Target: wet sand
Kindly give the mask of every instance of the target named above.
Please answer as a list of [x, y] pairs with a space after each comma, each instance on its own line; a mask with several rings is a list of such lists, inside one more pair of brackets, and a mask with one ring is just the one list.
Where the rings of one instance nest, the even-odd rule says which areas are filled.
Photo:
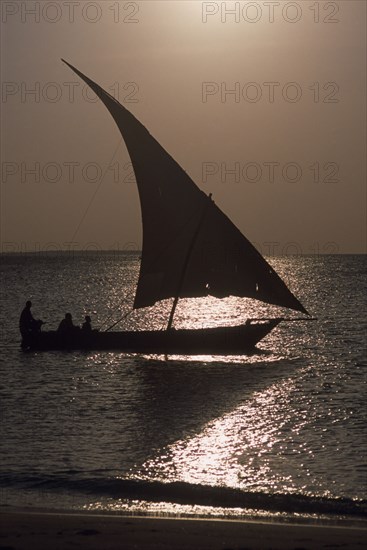
[[233, 520], [215, 520], [135, 517], [101, 514], [76, 514], [21, 511], [3, 511], [0, 515], [0, 550], [56, 550], [68, 548], [113, 550], [117, 549], [138, 550], [168, 550], [172, 549], [193, 550], [203, 550], [292, 549], [296, 550], [337, 548], [361, 550], [367, 548], [367, 528], [306, 524], [302, 525], [267, 523]]

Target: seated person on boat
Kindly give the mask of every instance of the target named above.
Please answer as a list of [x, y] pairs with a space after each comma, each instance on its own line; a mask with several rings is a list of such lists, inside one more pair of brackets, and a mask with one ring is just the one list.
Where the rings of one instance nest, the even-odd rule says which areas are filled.
[[72, 333], [79, 330], [81, 329], [79, 327], [74, 325], [72, 320], [72, 316], [71, 313], [66, 313], [64, 318], [60, 323], [58, 328], [58, 332], [63, 333]]
[[85, 321], [82, 326], [82, 330], [85, 332], [91, 332], [92, 330], [91, 321], [91, 317], [87, 315], [86, 317], [85, 315]]

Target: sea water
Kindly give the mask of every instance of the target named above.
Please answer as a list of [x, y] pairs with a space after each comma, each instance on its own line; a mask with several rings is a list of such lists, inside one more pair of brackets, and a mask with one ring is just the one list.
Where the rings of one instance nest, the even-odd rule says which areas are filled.
[[[366, 329], [366, 280], [364, 256], [318, 256], [276, 257], [267, 259], [317, 321], [284, 322], [259, 344], [256, 354], [238, 357], [166, 357], [104, 352], [21, 352], [18, 328], [18, 317], [27, 299], [32, 299], [34, 316], [47, 322], [43, 330], [55, 329], [66, 312], [72, 312], [74, 323], [81, 324], [88, 313], [94, 326], [104, 330], [129, 313], [115, 329], [165, 329], [172, 301], [168, 300], [146, 310], [131, 311], [141, 261], [136, 253], [71, 253], [7, 255], [1, 256], [1, 435], [0, 504], [81, 510], [191, 515], [250, 516], [278, 515], [359, 518], [366, 515]], [[259, 302], [231, 297], [221, 300], [206, 298], [180, 301], [175, 317], [175, 327], [197, 327], [239, 324], [249, 317], [300, 316]]]

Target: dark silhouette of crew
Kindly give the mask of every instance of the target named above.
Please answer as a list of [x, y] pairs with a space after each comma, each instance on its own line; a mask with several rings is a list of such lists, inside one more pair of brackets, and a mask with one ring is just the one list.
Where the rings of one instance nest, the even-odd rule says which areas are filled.
[[22, 346], [27, 346], [32, 335], [40, 331], [43, 321], [34, 319], [31, 311], [32, 303], [29, 299], [21, 313], [19, 321], [19, 327], [22, 338]]
[[23, 337], [27, 335], [32, 329], [34, 325], [35, 321], [31, 312], [31, 309], [32, 305], [31, 301], [27, 301], [25, 306], [21, 313], [19, 322], [19, 326], [21, 334]]
[[82, 330], [85, 332], [91, 332], [92, 330], [91, 321], [91, 317], [87, 315], [86, 317], [85, 315], [85, 321], [82, 326]]
[[73, 324], [72, 317], [71, 313], [66, 313], [64, 318], [60, 323], [57, 331], [66, 334], [70, 334], [74, 332], [80, 328], [78, 327]]

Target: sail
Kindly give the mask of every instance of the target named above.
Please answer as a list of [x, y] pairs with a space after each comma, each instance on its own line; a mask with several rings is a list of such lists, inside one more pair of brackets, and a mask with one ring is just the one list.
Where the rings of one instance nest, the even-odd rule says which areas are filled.
[[160, 300], [173, 297], [199, 297], [210, 295], [217, 297], [235, 296], [252, 298], [307, 313], [302, 305], [263, 257], [207, 195], [199, 189], [187, 174], [136, 118], [112, 96], [70, 64], [64, 61], [98, 96], [107, 108], [114, 119], [126, 144], [135, 173], [141, 205], [143, 229], [143, 242], [140, 272], [134, 304], [134, 308], [151, 306]]

